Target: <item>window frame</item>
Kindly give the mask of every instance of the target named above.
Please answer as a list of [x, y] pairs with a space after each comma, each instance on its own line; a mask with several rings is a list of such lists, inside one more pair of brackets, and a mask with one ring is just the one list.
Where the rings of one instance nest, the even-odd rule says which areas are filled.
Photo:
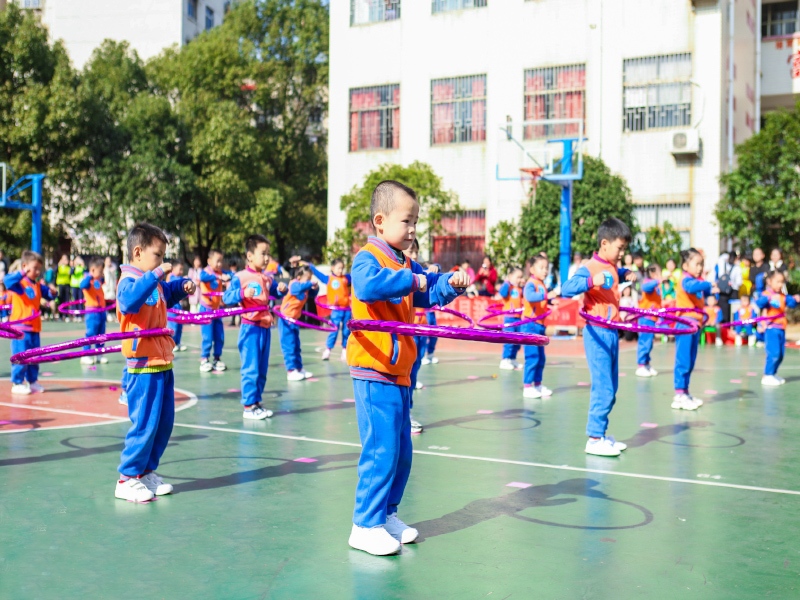
[[[399, 121], [402, 101], [400, 82], [348, 88], [348, 153], [386, 151], [395, 151], [400, 149], [400, 126]], [[379, 133], [381, 146], [365, 146], [361, 143], [364, 135], [362, 127], [363, 124], [361, 114], [370, 112], [380, 113], [380, 117], [386, 120], [387, 125]], [[391, 100], [388, 104], [353, 108], [353, 93], [373, 91], [378, 94], [384, 89], [387, 97]], [[358, 131], [355, 137], [358, 147], [353, 148], [353, 117], [358, 113]], [[397, 145], [387, 146], [383, 144], [389, 140]], [[397, 102], [393, 101], [397, 96]]]
[[[350, 0], [350, 27], [367, 26], [372, 25], [400, 20], [402, 15], [402, 0], [366, 0], [366, 1], [379, 6], [383, 6], [382, 11], [383, 17], [378, 19], [372, 19], [364, 21], [356, 22], [356, 2], [365, 0]], [[387, 7], [387, 3], [391, 3], [391, 8]], [[388, 14], [392, 14], [391, 18], [387, 18]], [[372, 13], [372, 7], [370, 7], [369, 12]]]
[[[486, 8], [488, 5], [488, 0], [431, 0], [431, 14], [434, 15], [444, 14], [464, 10], [471, 10], [481, 8]], [[460, 6], [456, 8], [439, 8], [437, 11], [437, 5], [441, 7], [444, 3], [456, 2], [461, 4], [468, 3], [472, 3], [472, 6]]]
[[[205, 30], [207, 31], [214, 28], [216, 24], [215, 21], [215, 13], [214, 9], [207, 5], [205, 7]], [[211, 24], [209, 27], [209, 20], [210, 19]]]
[[[581, 135], [578, 131], [578, 124], [562, 124], [537, 126], [526, 124], [530, 121], [540, 119], [528, 118], [529, 99], [543, 97], [548, 108], [547, 115], [541, 119], [582, 119], [584, 123], [582, 130], [586, 131], [586, 111], [587, 107], [586, 96], [587, 91], [586, 82], [586, 63], [575, 63], [563, 65], [555, 65], [525, 69], [523, 73], [523, 123], [523, 139], [527, 141], [574, 136]], [[528, 91], [528, 79], [539, 74], [545, 79], [549, 77], [557, 83], [562, 73], [573, 79], [577, 77], [582, 79], [582, 87], [544, 87], [540, 90]], [[569, 94], [580, 94], [580, 100], [582, 109], [580, 117], [567, 114], [570, 110], [568, 100]], [[556, 104], [558, 100], [562, 114], [558, 114]], [[557, 99], [558, 95], [563, 98]]]
[[[488, 73], [431, 79], [430, 118], [430, 147], [445, 147], [457, 144], [486, 143], [486, 119], [488, 95], [487, 89], [488, 85]], [[437, 131], [441, 131], [441, 126], [437, 129], [435, 119], [437, 106], [455, 105], [456, 109], [453, 116], [452, 125], [454, 132], [466, 130], [464, 126], [467, 122], [473, 123], [472, 105], [469, 109], [470, 113], [469, 118], [458, 120], [463, 114], [465, 105], [478, 103], [482, 103], [482, 126], [476, 130], [483, 135], [478, 139], [460, 139], [460, 135], [455, 132], [453, 141], [437, 142]], [[483, 95], [458, 96], [462, 84], [471, 81], [473, 89], [475, 84], [482, 80]], [[435, 85], [445, 85], [449, 82], [453, 82], [454, 97], [437, 100]], [[474, 138], [476, 129], [473, 124], [470, 130], [472, 138]], [[459, 129], [455, 125], [460, 122]]]
[[[680, 52], [676, 53], [623, 59], [622, 133], [635, 133], [653, 131], [663, 131], [690, 127], [693, 114], [693, 103], [692, 78], [694, 71], [694, 56], [692, 52]], [[634, 69], [641, 65], [647, 65], [647, 60], [655, 63], [656, 75], [654, 79], [628, 81], [628, 75], [635, 77]], [[676, 77], [661, 76], [665, 65], [674, 65], [680, 69], [681, 57], [688, 58], [689, 74]], [[679, 101], [671, 103], [651, 102], [651, 96], [669, 92], [671, 87], [678, 87]], [[638, 88], [645, 99], [645, 104], [638, 104], [631, 107], [627, 106], [629, 92]], [[689, 102], [683, 101], [683, 94], [688, 91]], [[666, 119], [671, 121], [676, 117], [680, 122], [661, 123]], [[637, 123], [641, 123], [640, 127], [630, 126]]]
[[[787, 37], [791, 37], [800, 31], [800, 11], [797, 2], [775, 2], [777, 3], [762, 4], [762, 39]], [[784, 6], [784, 8], [790, 4], [794, 6], [794, 11], [795, 15], [793, 19], [788, 19], [772, 20], [774, 7]], [[781, 24], [781, 33], [774, 34], [769, 32], [771, 28], [775, 24]], [[788, 33], [783, 32], [783, 28], [787, 23], [792, 23], [795, 31]]]
[[197, 12], [199, 4], [197, 0], [187, 0], [187, 18], [193, 22], [197, 22]]

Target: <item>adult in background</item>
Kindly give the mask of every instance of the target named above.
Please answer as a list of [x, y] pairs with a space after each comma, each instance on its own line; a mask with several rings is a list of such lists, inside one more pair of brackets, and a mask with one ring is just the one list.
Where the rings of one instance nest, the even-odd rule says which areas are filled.
[[203, 269], [203, 262], [199, 255], [195, 255], [193, 259], [193, 266], [187, 271], [187, 276], [191, 281], [195, 283], [196, 288], [194, 293], [188, 296], [189, 306], [190, 313], [199, 313], [200, 287], [200, 274]]
[[572, 278], [576, 271], [582, 266], [583, 262], [583, 255], [579, 252], [575, 252], [573, 255], [573, 260], [569, 267], [568, 272], [568, 278]]
[[[65, 304], [70, 301], [70, 281], [72, 270], [70, 266], [70, 261], [68, 256], [65, 254], [60, 257], [56, 272], [56, 283], [58, 294], [57, 305]], [[69, 320], [69, 318], [64, 314], [59, 312], [59, 320]]]
[[738, 291], [742, 282], [741, 270], [736, 263], [737, 255], [736, 251], [732, 250], [721, 255], [714, 270], [716, 285], [719, 290], [719, 304], [722, 314], [722, 323], [730, 322], [730, 301], [738, 298]]
[[479, 291], [479, 295], [489, 297], [494, 296], [496, 292], [497, 272], [490, 257], [485, 256], [483, 260], [482, 265], [478, 271], [475, 282]]
[[769, 263], [765, 261], [766, 257], [764, 251], [760, 248], [755, 248], [752, 255], [753, 263], [749, 270], [749, 276], [750, 280], [753, 284], [752, 289], [752, 295], [754, 300], [763, 292], [765, 285], [765, 279], [770, 269]]

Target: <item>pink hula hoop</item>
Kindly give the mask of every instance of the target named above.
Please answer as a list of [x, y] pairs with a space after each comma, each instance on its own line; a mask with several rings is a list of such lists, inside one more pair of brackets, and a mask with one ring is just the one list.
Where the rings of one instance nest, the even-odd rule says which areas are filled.
[[509, 332], [503, 332], [455, 327], [424, 325], [416, 325], [391, 321], [350, 320], [348, 327], [351, 331], [370, 331], [411, 336], [446, 338], [460, 340], [502, 344], [511, 344], [544, 346], [549, 344], [549, 338], [543, 335]]
[[82, 299], [80, 300], [72, 301], [59, 305], [58, 310], [61, 314], [77, 315], [99, 313], [103, 313], [116, 307], [116, 300], [104, 307], [100, 307], [77, 310], [75, 309], [71, 309], [67, 310], [67, 307], [71, 306], [84, 305], [86, 301]]
[[9, 321], [5, 323], [0, 323], [0, 338], [11, 339], [23, 339], [25, 332], [14, 327], [13, 326], [33, 320], [41, 316], [41, 311], [34, 311], [30, 316], [14, 321]]
[[204, 292], [203, 294], [204, 296], [215, 297], [220, 297], [224, 295], [224, 292], [220, 291], [212, 291], [210, 292]]
[[296, 319], [287, 316], [282, 313], [278, 307], [274, 307], [272, 310], [275, 315], [287, 322], [302, 327], [328, 332], [338, 331], [338, 328], [331, 322], [311, 313], [306, 311], [302, 311], [301, 314], [317, 320], [326, 325], [322, 326], [304, 323]]
[[723, 323], [718, 326], [722, 327], [727, 327], [744, 326], [760, 322], [769, 321], [781, 318], [786, 316], [786, 313], [782, 313], [777, 315], [765, 316], [761, 316], [754, 318], [741, 321], [732, 322], [728, 323]]
[[244, 307], [234, 307], [199, 313], [192, 313], [177, 309], [168, 309], [168, 313], [175, 315], [172, 317], [168, 317], [168, 320], [176, 323], [205, 325], [216, 319], [241, 314], [269, 311], [271, 307], [265, 306], [260, 308]]
[[12, 364], [28, 365], [44, 363], [117, 352], [121, 351], [122, 345], [71, 352], [62, 352], [69, 349], [95, 344], [122, 340], [175, 335], [174, 331], [167, 328], [103, 334], [47, 346], [26, 350], [11, 357]]
[[652, 317], [659, 318], [688, 327], [688, 329], [678, 329], [671, 327], [661, 327], [642, 325], [629, 321], [612, 321], [595, 316], [588, 313], [581, 309], [579, 313], [584, 320], [591, 324], [604, 326], [608, 328], [630, 331], [640, 333], [647, 333], [675, 335], [695, 334], [699, 329], [699, 324], [695, 321], [685, 318], [672, 315], [668, 313], [660, 313], [655, 310], [621, 307], [620, 312], [632, 313], [640, 317]]
[[469, 323], [470, 328], [474, 328], [476, 325], [475, 321], [467, 315], [449, 308], [436, 305], [428, 309], [424, 309], [420, 312], [416, 312], [417, 316], [418, 315], [430, 312], [440, 312], [453, 315], [460, 318], [468, 323]]
[[[502, 310], [503, 302], [495, 302], [486, 306], [486, 312], [493, 313], [498, 313], [503, 312]], [[512, 310], [518, 310], [517, 308]], [[520, 310], [521, 313], [521, 309]]]
[[320, 296], [316, 296], [315, 302], [318, 307], [328, 310], [333, 311], [351, 311], [351, 306], [343, 307], [334, 305], [330, 305], [320, 301]]
[[486, 329], [497, 330], [502, 330], [527, 324], [536, 322], [544, 319], [550, 315], [552, 311], [548, 309], [546, 312], [538, 316], [520, 320], [512, 323], [500, 325], [484, 324], [484, 321], [504, 315], [521, 314], [523, 309], [512, 309], [493, 313], [485, 316], [478, 321], [478, 326]]
[[5, 310], [11, 310], [12, 308], [12, 304], [3, 304], [5, 305], [0, 305], [0, 311]]

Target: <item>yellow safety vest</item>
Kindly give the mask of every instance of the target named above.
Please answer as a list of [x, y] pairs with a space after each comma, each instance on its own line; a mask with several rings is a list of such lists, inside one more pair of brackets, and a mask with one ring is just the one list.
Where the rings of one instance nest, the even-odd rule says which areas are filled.
[[70, 283], [70, 269], [69, 265], [60, 265], [58, 266], [56, 282], [59, 285], [65, 285]]
[[73, 273], [70, 278], [70, 286], [74, 288], [78, 288], [83, 278], [85, 267], [74, 267]]

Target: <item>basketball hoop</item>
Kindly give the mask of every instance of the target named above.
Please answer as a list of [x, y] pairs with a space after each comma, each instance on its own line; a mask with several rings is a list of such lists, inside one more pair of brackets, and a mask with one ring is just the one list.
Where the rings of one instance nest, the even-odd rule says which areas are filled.
[[535, 195], [538, 182], [543, 173], [543, 168], [536, 167], [532, 168], [520, 168], [520, 180], [524, 190], [525, 188], [525, 182], [530, 180], [530, 186], [527, 192], [528, 197], [531, 201], [535, 200]]

